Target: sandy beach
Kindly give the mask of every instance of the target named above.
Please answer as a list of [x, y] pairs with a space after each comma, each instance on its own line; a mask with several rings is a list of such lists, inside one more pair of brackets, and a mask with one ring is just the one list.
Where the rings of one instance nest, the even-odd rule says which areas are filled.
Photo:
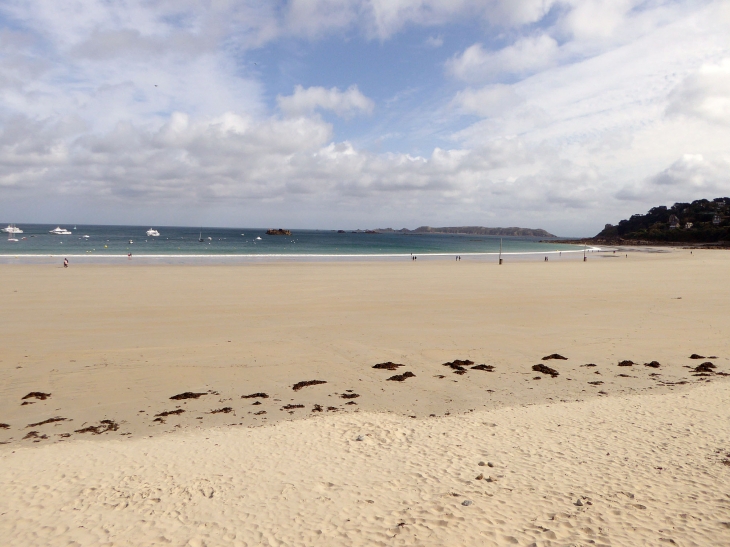
[[674, 249], [664, 252], [595, 253], [586, 263], [575, 260], [494, 264], [472, 261], [281, 263], [237, 265], [71, 265], [0, 265], [3, 345], [0, 369], [0, 535], [15, 545], [722, 545], [730, 534], [730, 409], [726, 403], [730, 394], [730, 294], [727, 289], [730, 252]]

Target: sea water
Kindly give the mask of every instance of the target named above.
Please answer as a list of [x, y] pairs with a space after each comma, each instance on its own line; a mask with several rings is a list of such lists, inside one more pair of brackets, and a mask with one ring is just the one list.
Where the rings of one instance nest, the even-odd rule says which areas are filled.
[[146, 236], [147, 227], [137, 226], [86, 225], [64, 226], [73, 234], [60, 236], [48, 233], [57, 226], [49, 225], [27, 224], [18, 226], [24, 233], [15, 235], [19, 242], [7, 242], [7, 234], [0, 235], [0, 255], [5, 259], [43, 257], [127, 258], [131, 256], [151, 258], [302, 258], [360, 258], [417, 256], [421, 258], [431, 257], [484, 256], [499, 253], [501, 241], [503, 255], [578, 252], [584, 250], [573, 245], [561, 244], [558, 238], [544, 244], [537, 237], [506, 237], [462, 234], [372, 233], [348, 231], [341, 233], [331, 230], [292, 230], [292, 235], [268, 235], [262, 228], [155, 227], [160, 233], [159, 237]]

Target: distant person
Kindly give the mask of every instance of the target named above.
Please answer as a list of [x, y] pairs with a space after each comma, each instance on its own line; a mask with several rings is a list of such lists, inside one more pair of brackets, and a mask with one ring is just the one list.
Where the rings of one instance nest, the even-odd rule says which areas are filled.
[[63, 265], [64, 268], [68, 268], [68, 265], [69, 263], [67, 258], [64, 258]]

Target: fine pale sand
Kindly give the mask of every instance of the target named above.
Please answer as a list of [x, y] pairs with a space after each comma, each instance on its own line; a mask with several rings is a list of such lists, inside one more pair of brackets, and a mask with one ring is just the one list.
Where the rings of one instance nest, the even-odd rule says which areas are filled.
[[[666, 254], [592, 255], [589, 260], [495, 264], [441, 261], [414, 263], [286, 263], [228, 266], [71, 266], [0, 266], [3, 345], [0, 364], [0, 536], [7, 545], [723, 545], [730, 536], [730, 381], [729, 253], [676, 250]], [[460, 370], [442, 364], [457, 359], [474, 361]], [[387, 361], [405, 365], [394, 371], [371, 368]], [[311, 380], [327, 382], [294, 390], [295, 383]], [[538, 363], [556, 370], [556, 376], [532, 369]], [[415, 374], [401, 382], [386, 379], [407, 372]], [[199, 394], [197, 398], [169, 399], [184, 392]], [[569, 359], [541, 360], [554, 352]]]

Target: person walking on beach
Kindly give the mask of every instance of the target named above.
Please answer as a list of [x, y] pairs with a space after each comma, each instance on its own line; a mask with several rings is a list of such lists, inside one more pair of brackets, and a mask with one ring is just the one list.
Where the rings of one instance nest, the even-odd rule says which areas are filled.
[[68, 266], [68, 259], [66, 258], [64, 258], [63, 265], [64, 268], [67, 268]]

